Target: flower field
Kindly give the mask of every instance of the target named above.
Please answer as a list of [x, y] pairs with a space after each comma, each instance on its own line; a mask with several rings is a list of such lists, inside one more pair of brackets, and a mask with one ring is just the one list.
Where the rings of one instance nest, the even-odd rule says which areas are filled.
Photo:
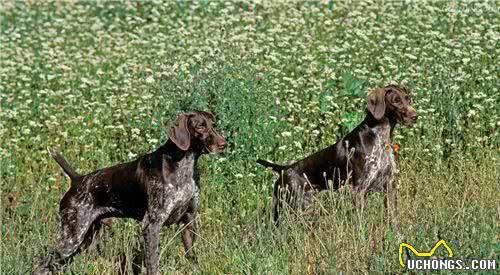
[[[270, 221], [272, 187], [276, 176], [254, 162], [260, 157], [282, 163], [301, 158], [329, 145], [354, 128], [364, 118], [367, 90], [396, 82], [409, 88], [420, 119], [413, 128], [397, 128], [394, 139], [399, 144], [400, 182], [399, 211], [403, 235], [415, 248], [428, 249], [440, 239], [446, 240], [457, 257], [499, 259], [500, 186], [498, 180], [500, 111], [499, 74], [499, 13], [497, 1], [265, 1], [94, 1], [4, 0], [0, 6], [0, 218], [0, 274], [28, 274], [35, 259], [55, 244], [59, 202], [70, 183], [47, 153], [46, 147], [57, 148], [80, 173], [131, 160], [156, 148], [166, 141], [166, 128], [179, 112], [198, 109], [216, 113], [218, 127], [228, 142], [226, 153], [201, 157], [202, 204], [199, 217], [200, 231], [195, 247], [200, 263], [195, 267], [185, 258], [177, 227], [162, 229], [160, 270], [165, 274], [390, 274], [407, 272], [398, 263], [398, 241], [384, 218], [382, 194], [371, 194], [365, 213], [354, 212], [348, 191], [321, 194], [309, 212], [290, 216], [276, 229]], [[64, 270], [65, 274], [132, 274], [141, 266], [142, 236], [138, 222], [121, 219], [102, 232], [98, 242], [78, 255]]]

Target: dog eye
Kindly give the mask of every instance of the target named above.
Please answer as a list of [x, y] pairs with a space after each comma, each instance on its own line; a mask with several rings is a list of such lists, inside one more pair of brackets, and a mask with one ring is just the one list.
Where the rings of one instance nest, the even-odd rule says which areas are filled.
[[401, 98], [399, 97], [395, 97], [394, 100], [395, 103], [400, 103], [401, 102]]

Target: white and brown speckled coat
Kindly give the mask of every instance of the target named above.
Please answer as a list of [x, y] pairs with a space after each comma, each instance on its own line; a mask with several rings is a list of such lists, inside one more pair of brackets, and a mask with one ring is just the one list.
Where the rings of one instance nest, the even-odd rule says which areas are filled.
[[[280, 175], [275, 184], [273, 200], [274, 220], [278, 222], [279, 210], [284, 204], [296, 209], [308, 207], [313, 200], [315, 193], [326, 189], [336, 190], [346, 183], [350, 184], [353, 195], [353, 201], [357, 207], [364, 207], [367, 194], [371, 192], [386, 192], [386, 206], [393, 217], [396, 212], [396, 179], [398, 170], [391, 139], [393, 131], [397, 124], [412, 125], [417, 118], [417, 113], [410, 105], [411, 101], [404, 88], [394, 85], [390, 85], [371, 92], [368, 97], [368, 109], [365, 119], [349, 133], [332, 145], [303, 159], [289, 165], [279, 165], [263, 160], [258, 160], [259, 164], [269, 167]], [[399, 231], [397, 221], [393, 219], [394, 228]]]
[[78, 175], [62, 156], [55, 151], [49, 150], [50, 155], [56, 160], [71, 180], [71, 186], [62, 199], [60, 205], [60, 226], [57, 247], [41, 260], [33, 274], [48, 274], [59, 269], [66, 259], [76, 254], [85, 239], [92, 238], [100, 226], [100, 220], [112, 217], [132, 218], [142, 222], [145, 245], [145, 256], [147, 274], [158, 274], [159, 248], [159, 235], [161, 226], [166, 225], [178, 224], [182, 226], [182, 240], [188, 257], [195, 260], [193, 249], [196, 226], [195, 218], [199, 205], [199, 174], [197, 170], [197, 161], [202, 154], [223, 151], [225, 144], [224, 138], [215, 131], [213, 114], [204, 112], [182, 113], [177, 119], [175, 125], [170, 128], [168, 141], [155, 151], [130, 162], [98, 170], [85, 175]]

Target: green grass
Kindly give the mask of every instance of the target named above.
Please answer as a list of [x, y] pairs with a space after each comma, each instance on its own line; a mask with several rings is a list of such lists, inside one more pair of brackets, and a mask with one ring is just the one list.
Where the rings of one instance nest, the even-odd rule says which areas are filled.
[[[196, 4], [181, 0], [162, 3], [150, 1], [128, 4], [123, 2], [3, 1], [0, 7], [0, 146], [1, 214], [0, 274], [27, 274], [35, 258], [55, 244], [58, 204], [69, 183], [44, 148], [57, 147], [81, 173], [128, 160], [154, 149], [167, 140], [165, 128], [179, 112], [198, 108], [216, 113], [219, 127], [229, 142], [226, 154], [205, 156], [201, 159], [202, 189], [201, 227], [195, 248], [201, 262], [196, 270], [186, 258], [176, 228], [164, 228], [161, 241], [161, 268], [164, 274], [382, 274], [407, 272], [398, 266], [398, 244], [393, 231], [384, 220], [381, 194], [370, 195], [369, 206], [363, 216], [353, 211], [348, 190], [321, 194], [308, 215], [289, 215], [278, 229], [269, 222], [273, 174], [254, 163], [258, 157], [283, 162], [301, 158], [333, 143], [362, 120], [368, 89], [395, 82], [410, 87], [420, 119], [412, 129], [397, 129], [395, 139], [400, 145], [400, 214], [403, 236], [418, 250], [429, 250], [439, 238], [447, 241], [457, 258], [478, 258], [499, 259], [498, 229], [500, 213], [498, 174], [499, 138], [498, 37], [499, 16], [496, 2], [440, 1], [356, 1], [345, 5], [339, 1], [287, 1], [237, 2], [201, 1]], [[97, 246], [84, 251], [63, 271], [69, 274], [120, 274], [122, 269], [130, 274], [143, 246], [138, 223], [121, 219], [103, 233]]]

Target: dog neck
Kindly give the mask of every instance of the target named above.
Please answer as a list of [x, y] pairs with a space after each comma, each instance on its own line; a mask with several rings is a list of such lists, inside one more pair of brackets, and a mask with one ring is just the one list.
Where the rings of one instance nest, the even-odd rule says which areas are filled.
[[373, 131], [379, 134], [385, 138], [384, 142], [386, 142], [391, 143], [394, 129], [397, 123], [396, 119], [390, 119], [392, 118], [384, 115], [381, 119], [377, 119], [370, 113], [372, 112], [367, 111], [367, 114], [365, 118], [362, 123], [363, 124], [364, 124], [368, 127]]
[[168, 139], [168, 141], [163, 145], [157, 149], [154, 153], [165, 155], [170, 159], [177, 162], [189, 156], [194, 155], [194, 159], [197, 160], [201, 154], [194, 151], [190, 148], [188, 150], [184, 151], [178, 148], [176, 144], [170, 139]]

